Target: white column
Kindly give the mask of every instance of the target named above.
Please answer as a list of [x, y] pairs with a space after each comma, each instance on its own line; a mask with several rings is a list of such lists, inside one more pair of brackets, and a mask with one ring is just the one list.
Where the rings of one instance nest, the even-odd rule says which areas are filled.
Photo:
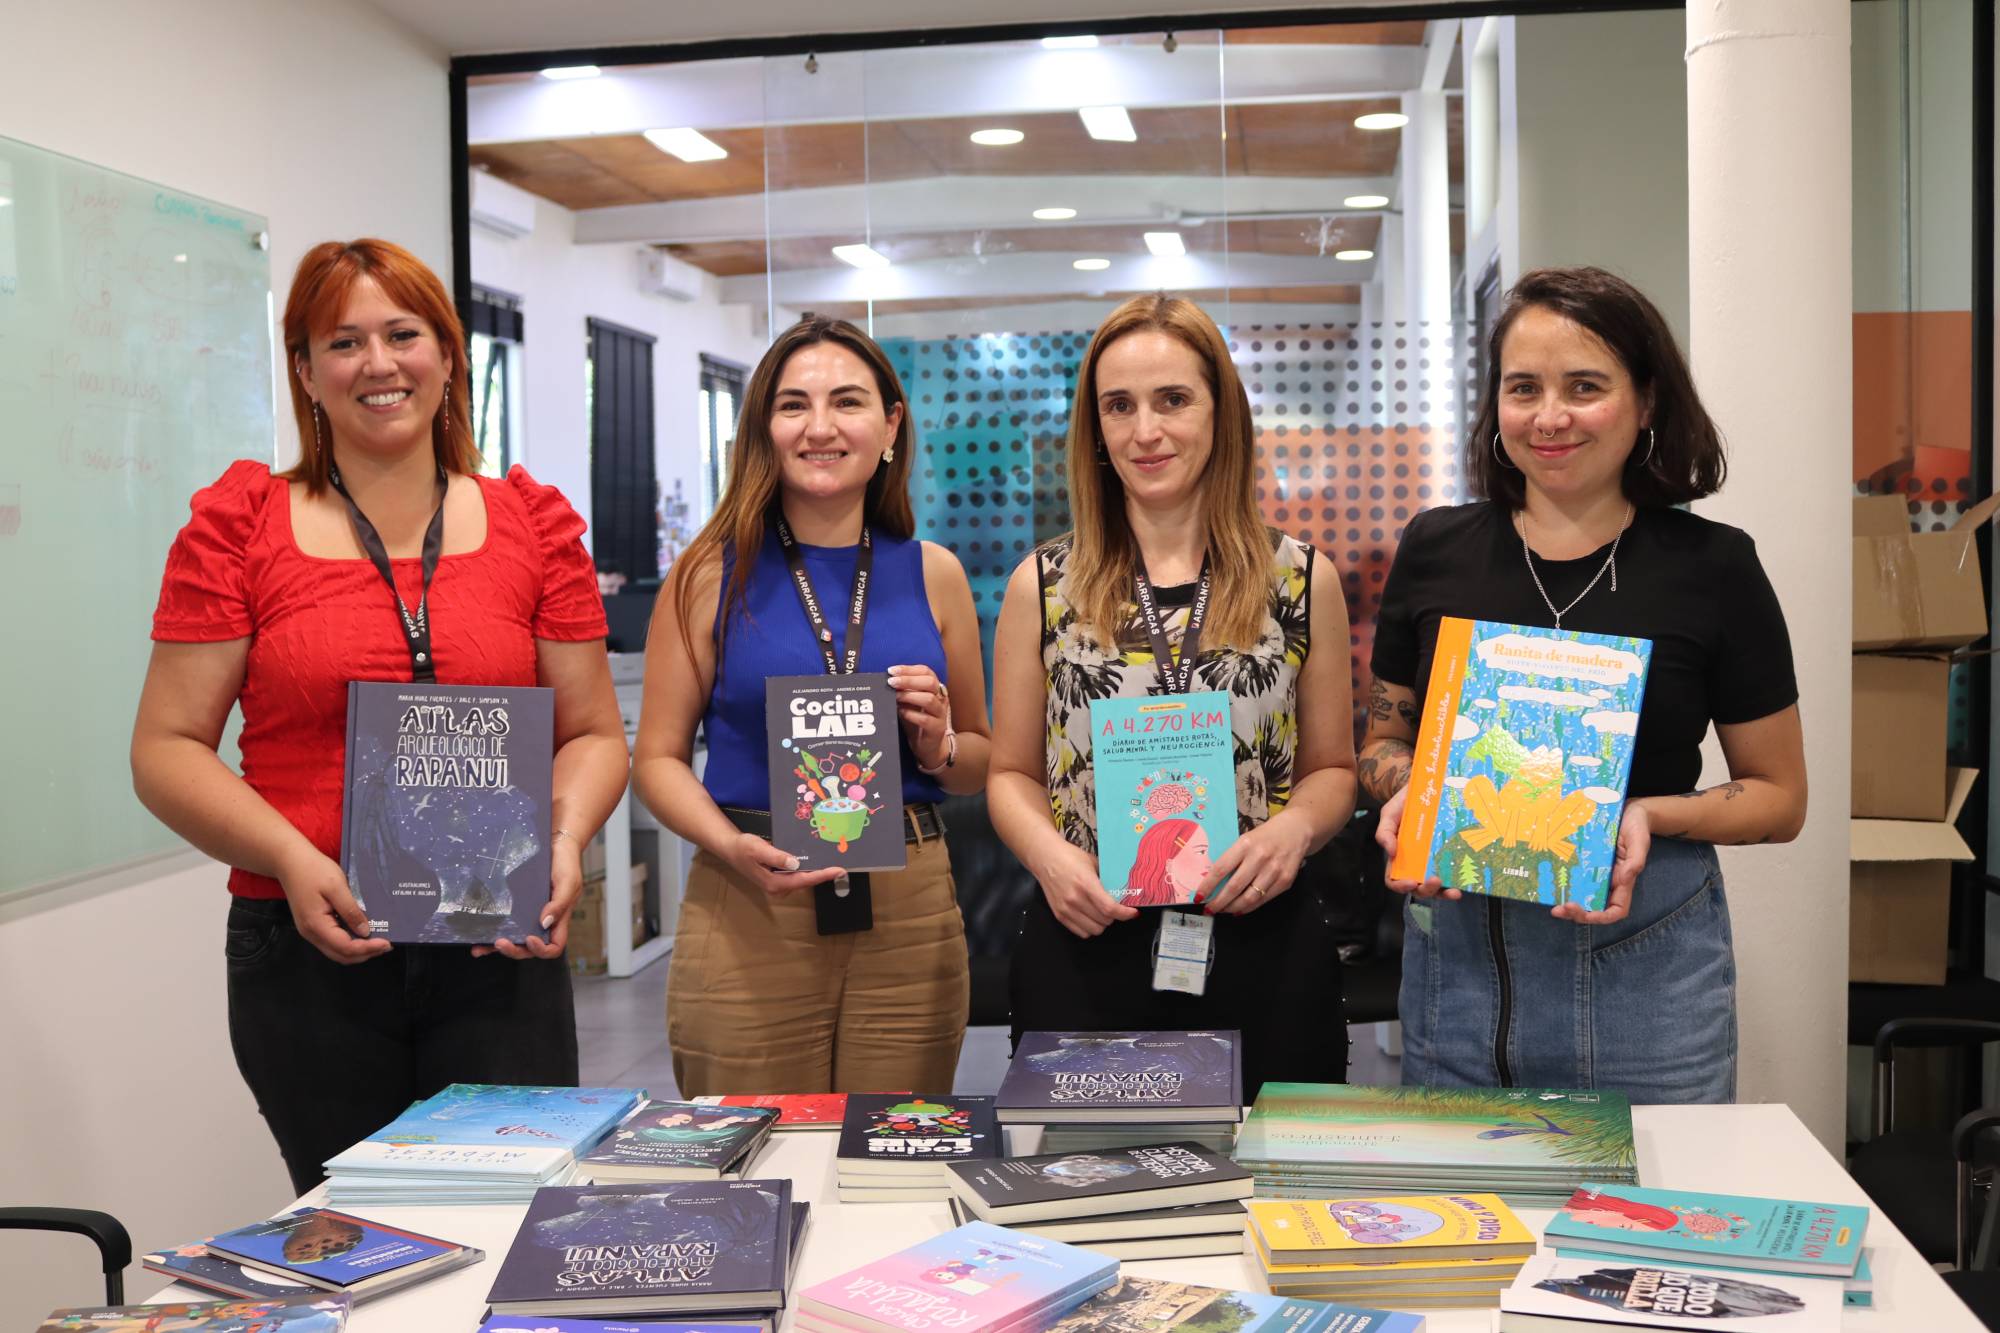
[[1410, 91], [1401, 94], [1402, 112], [1411, 119], [1402, 129], [1400, 165], [1404, 287], [1407, 320], [1415, 326], [1447, 325], [1450, 318], [1451, 272], [1449, 230], [1449, 162], [1447, 152], [1445, 96], [1441, 91]]
[[[1726, 491], [1697, 506], [1704, 515], [1749, 530], [1786, 613], [1800, 689], [1811, 797], [1805, 831], [1791, 845], [1726, 851], [1723, 860], [1736, 935], [1740, 1016], [1739, 1100], [1787, 1102], [1830, 1150], [1839, 1153], [1843, 1137], [1848, 901], [1851, 573], [1844, 552], [1850, 537], [1852, 261], [1851, 240], [1850, 18], [1847, 0], [1700, 0], [1687, 10], [1689, 237], [1692, 361], [1699, 392], [1731, 446]], [[1711, 752], [1707, 781], [1718, 780], [1720, 759]]]

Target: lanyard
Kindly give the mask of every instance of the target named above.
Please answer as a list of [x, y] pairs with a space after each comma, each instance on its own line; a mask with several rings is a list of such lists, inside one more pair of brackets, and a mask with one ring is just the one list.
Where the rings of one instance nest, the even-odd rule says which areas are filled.
[[1144, 571], [1142, 560], [1135, 572], [1136, 602], [1152, 644], [1164, 691], [1169, 694], [1189, 692], [1198, 658], [1201, 633], [1209, 601], [1211, 580], [1209, 560], [1205, 554], [1177, 659], [1167, 639], [1153, 589]]
[[860, 535], [849, 614], [844, 640], [844, 656], [836, 657], [833, 645], [833, 632], [824, 617], [813, 589], [796, 540], [786, 519], [780, 514], [775, 516], [775, 525], [800, 603], [810, 623], [816, 644], [822, 653], [828, 675], [855, 674], [859, 664], [872, 561], [872, 537], [865, 522]]
[[397, 587], [386, 549], [374, 525], [368, 520], [345, 487], [337, 467], [332, 467], [329, 476], [330, 483], [346, 502], [358, 537], [367, 554], [394, 597], [412, 659], [412, 680], [421, 683], [436, 683], [427, 608], [429, 591], [441, 555], [443, 528], [443, 504], [448, 482], [443, 469], [439, 469], [439, 501], [425, 534], [422, 556], [422, 594], [414, 615], [408, 608]]

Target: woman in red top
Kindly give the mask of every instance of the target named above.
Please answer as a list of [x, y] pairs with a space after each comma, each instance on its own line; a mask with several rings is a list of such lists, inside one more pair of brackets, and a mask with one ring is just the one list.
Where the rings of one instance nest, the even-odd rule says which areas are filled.
[[[230, 1029], [236, 1056], [301, 1193], [322, 1178], [321, 1163], [452, 1081], [574, 1085], [578, 1057], [568, 973], [560, 956], [581, 879], [580, 851], [617, 803], [629, 762], [603, 644], [607, 628], [580, 519], [559, 493], [515, 468], [504, 481], [480, 477], [468, 418], [463, 329], [439, 279], [410, 253], [378, 239], [318, 245], [299, 264], [282, 326], [303, 457], [285, 474], [244, 460], [194, 497], [192, 517], [169, 553], [132, 748], [135, 787], [146, 807], [194, 845], [232, 866], [227, 946]], [[479, 948], [405, 947], [374, 939], [339, 865], [347, 682], [412, 680], [417, 652], [389, 588], [364, 549], [368, 529], [380, 535], [401, 602], [427, 616], [434, 672], [441, 685], [548, 685], [556, 697], [551, 899], [540, 935]], [[215, 752], [232, 707], [242, 705], [241, 778]], [[440, 510], [443, 542], [426, 592], [422, 552]], [[333, 487], [336, 466], [353, 508]]]

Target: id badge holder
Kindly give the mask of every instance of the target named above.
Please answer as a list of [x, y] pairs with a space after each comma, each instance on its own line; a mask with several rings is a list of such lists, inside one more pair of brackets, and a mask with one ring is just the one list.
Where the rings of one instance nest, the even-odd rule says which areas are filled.
[[814, 887], [817, 934], [824, 936], [867, 931], [873, 927], [871, 884], [867, 873], [854, 873]]
[[1206, 979], [1214, 960], [1213, 918], [1200, 911], [1167, 910], [1162, 912], [1153, 947], [1153, 989], [1201, 996], [1205, 991]]

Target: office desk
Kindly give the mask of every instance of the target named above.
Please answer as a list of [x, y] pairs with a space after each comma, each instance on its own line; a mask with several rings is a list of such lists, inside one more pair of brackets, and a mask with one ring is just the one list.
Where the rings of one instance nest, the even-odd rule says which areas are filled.
[[[1641, 1182], [1645, 1185], [1866, 1204], [1862, 1191], [1785, 1105], [1637, 1107], [1634, 1116]], [[814, 1214], [791, 1289], [795, 1292], [950, 1227], [945, 1204], [841, 1205], [835, 1199], [832, 1132], [797, 1132], [774, 1135], [752, 1174], [793, 1179], [795, 1198], [811, 1201]], [[357, 1212], [386, 1223], [478, 1246], [489, 1254], [485, 1262], [358, 1307], [348, 1325], [350, 1333], [472, 1333], [484, 1309], [484, 1299], [520, 1221], [520, 1206], [368, 1208]], [[1875, 1282], [1874, 1307], [1847, 1310], [1840, 1327], [1846, 1333], [1980, 1333], [1982, 1326], [1877, 1209], [1867, 1231]], [[1248, 1260], [1233, 1256], [1126, 1262], [1126, 1273], [1239, 1289], [1263, 1289]], [[1492, 1310], [1427, 1311], [1429, 1333], [1490, 1333], [1496, 1316]], [[1539, 1233], [1551, 1214], [1546, 1210], [1521, 1210], [1522, 1218]], [[199, 1299], [187, 1288], [170, 1285], [152, 1300]], [[319, 1190], [292, 1205], [323, 1202]]]

